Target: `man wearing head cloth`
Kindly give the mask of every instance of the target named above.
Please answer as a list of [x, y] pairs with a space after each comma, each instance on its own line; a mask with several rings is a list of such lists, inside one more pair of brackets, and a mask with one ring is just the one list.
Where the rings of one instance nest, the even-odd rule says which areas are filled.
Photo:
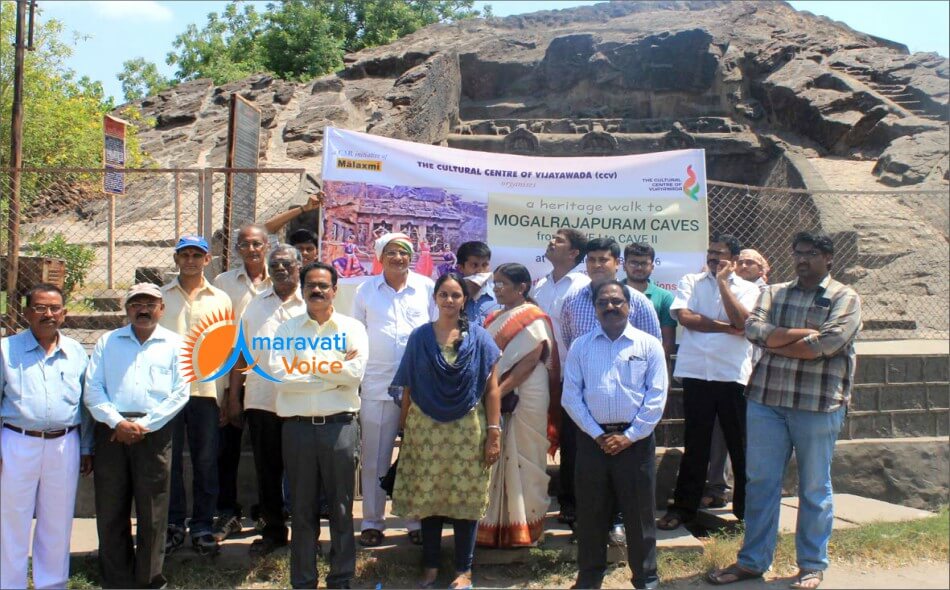
[[[409, 334], [417, 327], [436, 319], [438, 314], [433, 295], [435, 285], [431, 279], [410, 271], [414, 247], [408, 235], [401, 233], [387, 233], [375, 241], [375, 251], [384, 271], [362, 283], [355, 292], [352, 315], [366, 327], [369, 337], [368, 362], [361, 389], [361, 431], [363, 515], [360, 543], [365, 546], [378, 546], [384, 537], [386, 493], [380, 488], [379, 480], [389, 469], [399, 421], [400, 407], [389, 394], [390, 385], [403, 355]], [[421, 544], [420, 524], [415, 521], [406, 523], [413, 543]]]
[[[100, 564], [103, 588], [160, 588], [166, 583], [162, 573], [165, 551], [164, 543], [168, 518], [173, 419], [189, 401], [189, 388], [180, 371], [179, 362], [182, 340], [176, 333], [159, 325], [165, 309], [162, 289], [150, 283], [139, 283], [129, 290], [123, 302], [130, 324], [105, 334], [98, 340], [86, 371], [84, 403], [96, 422], [95, 431], [94, 480]], [[136, 507], [137, 527], [133, 553], [130, 514], [133, 499]]]

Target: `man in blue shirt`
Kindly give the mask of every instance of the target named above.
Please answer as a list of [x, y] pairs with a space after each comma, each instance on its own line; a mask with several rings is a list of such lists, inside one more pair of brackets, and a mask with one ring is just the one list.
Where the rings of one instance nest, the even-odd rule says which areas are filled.
[[[97, 342], [86, 373], [85, 405], [97, 422], [95, 430], [95, 502], [99, 543], [99, 558], [104, 588], [160, 588], [166, 583], [162, 573], [168, 512], [173, 426], [170, 422], [189, 400], [189, 390], [180, 370], [181, 337], [158, 324], [164, 310], [161, 288], [153, 284], [139, 283], [130, 289], [124, 301], [130, 325], [107, 333]], [[130, 513], [133, 498], [136, 506], [137, 522], [135, 553], [131, 534]]]
[[[596, 238], [588, 241], [585, 265], [591, 282], [586, 287], [575, 292], [573, 296], [564, 303], [561, 313], [561, 334], [564, 346], [570, 348], [577, 338], [597, 328], [599, 323], [592, 297], [594, 285], [609, 280], [615, 280], [620, 266], [620, 245], [612, 238]], [[629, 295], [628, 318], [630, 325], [654, 337], [659, 341], [662, 339], [660, 324], [657, 314], [649, 299], [631, 287], [624, 286]], [[624, 529], [621, 516], [617, 515], [609, 538], [612, 545], [620, 546], [625, 543]], [[562, 447], [562, 460], [571, 449]]]
[[30, 328], [0, 341], [0, 419], [4, 425], [0, 433], [0, 588], [26, 588], [27, 582], [29, 540], [34, 511], [36, 518], [32, 563], [33, 583], [36, 588], [63, 588], [69, 579], [70, 537], [79, 474], [88, 475], [92, 468], [91, 420], [81, 406], [82, 380], [88, 358], [80, 343], [58, 332], [67, 313], [62, 291], [52, 284], [39, 284], [29, 291], [24, 312]]
[[[612, 508], [617, 507], [622, 513], [627, 535], [628, 562], [633, 572], [632, 582], [635, 588], [656, 588], [658, 584], [654, 514], [655, 498], [655, 443], [654, 430], [664, 411], [668, 382], [664, 352], [659, 340], [631, 326], [627, 319], [632, 294], [616, 279], [595, 284], [591, 295], [599, 323], [598, 327], [577, 339], [570, 349], [566, 363], [562, 405], [582, 432], [578, 433], [575, 478], [577, 505], [578, 575], [574, 588], [600, 588], [607, 565], [607, 540], [614, 516]], [[603, 496], [605, 491], [613, 496], [613, 502]]]

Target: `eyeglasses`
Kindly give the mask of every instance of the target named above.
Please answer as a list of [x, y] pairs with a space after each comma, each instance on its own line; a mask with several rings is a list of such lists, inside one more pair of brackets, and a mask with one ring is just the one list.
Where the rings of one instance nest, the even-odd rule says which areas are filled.
[[317, 289], [321, 291], [327, 291], [333, 288], [333, 285], [330, 283], [322, 283], [308, 282], [303, 284], [306, 290], [310, 290]]
[[237, 244], [238, 248], [243, 250], [254, 249], [263, 249], [266, 243], [258, 241], [242, 241]]
[[292, 260], [273, 260], [268, 263], [269, 268], [293, 268], [298, 264]]
[[146, 303], [142, 302], [131, 302], [127, 304], [127, 308], [131, 310], [136, 312], [146, 308], [149, 311], [154, 311], [158, 309], [162, 304], [158, 302], [150, 302]]
[[595, 307], [601, 309], [605, 309], [609, 306], [616, 307], [620, 307], [627, 303], [626, 299], [620, 298], [616, 298], [604, 299], [598, 298], [594, 303]]
[[820, 255], [822, 253], [818, 250], [800, 251], [793, 249], [791, 254], [794, 259], [812, 259]]
[[64, 310], [64, 306], [60, 305], [45, 305], [40, 304], [36, 305], [30, 306], [30, 309], [35, 313], [40, 315], [44, 315], [48, 312], [54, 315], [56, 315], [60, 313]]

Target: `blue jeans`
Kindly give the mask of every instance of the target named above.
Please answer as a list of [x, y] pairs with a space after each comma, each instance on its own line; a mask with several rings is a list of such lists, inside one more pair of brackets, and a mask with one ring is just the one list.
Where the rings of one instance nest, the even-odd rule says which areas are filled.
[[797, 564], [800, 569], [823, 570], [828, 567], [827, 547], [832, 532], [833, 514], [831, 464], [835, 443], [845, 415], [845, 407], [829, 412], [807, 411], [764, 405], [748, 399], [747, 406], [746, 492], [745, 539], [737, 561], [741, 566], [759, 572], [766, 572], [772, 563], [777, 539], [781, 493], [784, 472], [793, 449], [796, 456], [799, 480], [799, 504], [796, 537]]
[[171, 482], [168, 524], [184, 526], [187, 511], [187, 507], [182, 458], [186, 435], [193, 469], [192, 517], [189, 523], [190, 533], [195, 538], [212, 530], [212, 521], [215, 513], [219, 488], [217, 462], [219, 429], [218, 422], [219, 412], [216, 400], [212, 398], [192, 397], [173, 420]]

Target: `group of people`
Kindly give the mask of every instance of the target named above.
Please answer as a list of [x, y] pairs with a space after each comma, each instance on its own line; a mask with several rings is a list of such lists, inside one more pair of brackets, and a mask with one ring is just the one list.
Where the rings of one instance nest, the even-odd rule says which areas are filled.
[[[553, 271], [535, 280], [521, 263], [502, 263], [491, 270], [491, 249], [481, 241], [460, 245], [454, 266], [435, 280], [412, 271], [413, 241], [406, 234], [388, 233], [375, 240], [375, 256], [383, 271], [359, 284], [348, 311], [334, 307], [340, 268], [317, 260], [317, 241], [303, 229], [271, 249], [266, 226], [252, 224], [240, 229], [236, 242], [243, 264], [208, 282], [209, 245], [201, 236], [182, 236], [172, 254], [179, 274], [166, 285], [136, 284], [122, 301], [129, 324], [100, 337], [89, 359], [80, 344], [58, 331], [67, 313], [62, 292], [51, 284], [36, 285], [27, 295], [27, 329], [0, 342], [0, 459], [0, 587], [26, 587], [30, 522], [36, 516], [32, 572], [35, 587], [65, 587], [69, 572], [69, 543], [77, 476], [93, 473], [103, 587], [163, 587], [163, 558], [190, 540], [195, 551], [211, 555], [228, 536], [242, 530], [236, 483], [242, 433], [247, 426], [256, 468], [261, 530], [250, 551], [263, 556], [289, 543], [292, 587], [316, 588], [321, 515], [330, 519], [329, 588], [348, 588], [355, 573], [356, 544], [378, 546], [386, 539], [386, 495], [422, 553], [421, 588], [436, 584], [443, 526], [454, 526], [455, 556], [451, 588], [471, 588], [474, 548], [535, 546], [541, 539], [549, 503], [546, 455], [560, 451], [559, 519], [574, 528], [578, 544], [576, 588], [599, 588], [607, 567], [607, 543], [626, 544], [634, 588], [657, 587], [656, 528], [674, 528], [693, 519], [700, 506], [725, 504], [726, 456], [734, 474], [733, 512], [746, 522], [745, 542], [735, 565], [709, 573], [710, 583], [723, 584], [762, 575], [770, 566], [776, 538], [782, 474], [794, 448], [799, 468], [798, 587], [816, 588], [826, 567], [832, 518], [830, 460], [849, 399], [861, 305], [854, 291], [829, 277], [834, 245], [824, 234], [797, 233], [791, 244], [797, 279], [770, 287], [766, 260], [728, 235], [712, 235], [703, 272], [686, 275], [672, 293], [650, 279], [657, 260], [649, 244], [630, 244], [622, 254], [616, 241], [561, 228], [544, 253]], [[245, 340], [342, 341], [344, 346], [307, 349], [308, 361], [333, 370], [303, 373], [272, 350], [249, 365], [243, 357], [220, 378], [186, 381], [182, 349], [211, 318], [232, 315], [242, 321]], [[673, 351], [674, 375], [684, 387], [685, 445], [672, 506], [655, 521], [655, 428], [664, 413]], [[187, 439], [192, 467], [191, 513], [188, 518], [182, 454]], [[363, 496], [361, 530], [354, 532], [353, 506], [358, 467]], [[134, 499], [137, 520], [134, 540], [129, 517]], [[390, 460], [400, 438], [397, 465]]]

